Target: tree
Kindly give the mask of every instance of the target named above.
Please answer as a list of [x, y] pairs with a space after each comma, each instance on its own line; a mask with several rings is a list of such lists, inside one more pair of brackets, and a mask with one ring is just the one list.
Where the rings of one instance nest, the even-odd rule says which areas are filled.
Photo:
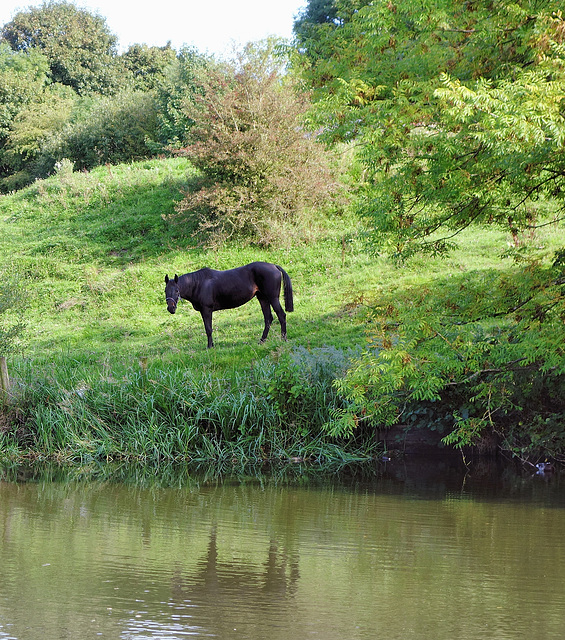
[[307, 39], [309, 30], [316, 25], [327, 24], [336, 25], [338, 22], [338, 11], [336, 6], [334, 0], [310, 0], [295, 21], [293, 28], [295, 33], [299, 39]]
[[159, 88], [165, 80], [167, 75], [167, 69], [176, 62], [176, 53], [169, 42], [166, 46], [162, 47], [150, 46], [143, 44], [134, 44], [120, 57], [127, 71], [132, 74], [132, 81], [134, 89], [146, 91]]
[[27, 54], [12, 51], [8, 45], [0, 42], [0, 190], [9, 190], [17, 187], [21, 184], [18, 179], [10, 185], [4, 185], [4, 179], [14, 172], [13, 161], [6, 154], [6, 146], [14, 120], [38, 97], [42, 95], [48, 83], [48, 60], [36, 50]]
[[158, 136], [161, 152], [164, 148], [175, 149], [185, 146], [188, 142], [190, 130], [194, 123], [194, 110], [195, 98], [201, 91], [200, 78], [206, 75], [208, 67], [212, 66], [212, 60], [189, 47], [183, 47], [178, 53], [174, 61], [168, 66], [163, 69], [164, 78], [160, 79], [156, 93], [156, 98], [158, 102]]
[[5, 136], [15, 115], [27, 104], [43, 91], [48, 82], [48, 61], [43, 55], [35, 51], [28, 55], [20, 52], [15, 52], [5, 43], [0, 43], [0, 144]]
[[[316, 115], [328, 139], [353, 140], [366, 177], [358, 189], [357, 208], [373, 229], [374, 246], [404, 260], [421, 251], [440, 253], [450, 250], [459, 232], [471, 225], [499, 226], [518, 244], [523, 231], [533, 232], [538, 225], [557, 224], [562, 217], [565, 194], [565, 125], [562, 96], [565, 92], [565, 21], [560, 13], [552, 13], [545, 2], [530, 0], [472, 3], [448, 0], [375, 0], [325, 35], [326, 64], [305, 66], [305, 73], [319, 88]], [[450, 421], [453, 431], [446, 441], [460, 445], [476, 442], [486, 431], [495, 430], [505, 446], [521, 454], [541, 446], [558, 451], [565, 450], [565, 439], [560, 425], [565, 417], [565, 355], [561, 333], [565, 314], [563, 252], [550, 256], [518, 246], [513, 269], [462, 279], [432, 290], [376, 300], [370, 332], [372, 347], [355, 363], [339, 386], [351, 405], [334, 425], [336, 433], [365, 421], [386, 426], [414, 418], [424, 405]], [[525, 427], [516, 427], [518, 414]]]
[[291, 82], [281, 74], [283, 62], [273, 55], [272, 44], [265, 47], [248, 45], [233, 63], [209, 68], [201, 81], [201, 89], [189, 111], [195, 122], [190, 132], [190, 143], [184, 151], [203, 175], [202, 187], [197, 193], [189, 193], [176, 208], [182, 219], [197, 217], [201, 231], [205, 232], [209, 243], [221, 242], [230, 237], [266, 245], [279, 242], [300, 219], [308, 207], [324, 205], [335, 186], [323, 148], [317, 143], [314, 135], [305, 129], [302, 118], [308, 106], [306, 97], [297, 93]]
[[333, 77], [336, 70], [335, 66], [344, 48], [348, 46], [347, 39], [347, 25], [360, 9], [368, 4], [370, 0], [310, 0], [295, 21], [293, 27], [297, 48], [300, 54], [302, 70], [307, 79], [308, 84], [316, 88], [324, 88]]
[[[471, 5], [462, 1], [402, 0], [394, 4], [380, 0], [362, 8], [336, 32], [331, 58], [321, 72], [325, 78], [318, 107], [319, 121], [329, 139], [354, 139], [368, 179], [361, 189], [360, 208], [374, 223], [375, 238], [404, 253], [421, 248], [439, 252], [449, 245], [443, 238], [429, 239], [441, 229], [453, 233], [473, 222], [497, 224], [515, 234], [532, 226], [536, 217], [545, 211], [547, 196], [562, 198], [563, 155], [561, 149], [564, 131], [561, 95], [564, 87], [563, 19], [537, 0], [507, 1]], [[308, 77], [319, 72], [309, 67]]]
[[117, 38], [109, 31], [104, 18], [77, 7], [71, 3], [62, 0], [45, 2], [42, 6], [17, 13], [11, 21], [4, 25], [1, 31], [2, 38], [14, 51], [27, 53], [34, 49], [40, 50], [49, 60], [51, 81], [71, 86], [77, 93], [83, 94], [91, 92], [106, 93], [113, 92], [123, 81], [120, 68], [117, 62]]

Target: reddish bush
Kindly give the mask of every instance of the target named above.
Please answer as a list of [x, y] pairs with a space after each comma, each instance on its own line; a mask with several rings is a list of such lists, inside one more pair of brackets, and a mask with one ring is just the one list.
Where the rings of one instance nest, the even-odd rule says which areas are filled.
[[207, 71], [191, 115], [195, 121], [189, 145], [182, 150], [201, 172], [202, 180], [199, 189], [186, 194], [177, 207], [177, 219], [193, 218], [200, 232], [204, 232], [208, 244], [217, 244], [231, 237], [263, 245], [277, 244], [288, 232], [289, 222], [296, 230], [309, 208], [326, 203], [336, 189], [327, 152], [304, 126], [303, 116], [309, 106], [307, 98], [273, 63], [273, 58], [268, 51], [247, 47], [238, 61]]

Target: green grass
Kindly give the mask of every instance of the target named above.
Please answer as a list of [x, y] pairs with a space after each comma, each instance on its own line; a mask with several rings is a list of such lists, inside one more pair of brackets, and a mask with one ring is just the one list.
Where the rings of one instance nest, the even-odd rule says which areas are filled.
[[[361, 330], [348, 307], [372, 287], [377, 287], [379, 275], [369, 257], [361, 253], [353, 220], [325, 230], [324, 237], [314, 244], [273, 251], [231, 246], [219, 251], [206, 251], [196, 246], [191, 232], [162, 218], [173, 211], [174, 202], [190, 181], [191, 169], [185, 160], [146, 161], [137, 165], [101, 168], [89, 174], [73, 174], [41, 181], [23, 191], [0, 199], [0, 249], [4, 264], [0, 266], [20, 275], [28, 306], [26, 316], [28, 331], [24, 341], [26, 355], [66, 358], [72, 351], [75, 358], [97, 353], [133, 361], [141, 355], [182, 362], [188, 356], [202, 358], [206, 366], [232, 353], [235, 359], [252, 359], [280, 346], [275, 325], [266, 347], [257, 347], [262, 321], [259, 305], [253, 302], [239, 309], [215, 314], [214, 326], [219, 349], [212, 355], [205, 351], [205, 338], [200, 316], [185, 302], [174, 317], [167, 314], [164, 302], [164, 275], [196, 270], [201, 267], [228, 268], [254, 260], [269, 260], [282, 265], [292, 275], [298, 312], [289, 317], [289, 334], [303, 344], [318, 346], [338, 342], [357, 343]], [[343, 253], [342, 236], [349, 240]]]
[[[17, 399], [4, 428], [4, 452], [79, 457], [185, 458], [230, 456], [323, 457], [324, 448], [339, 457], [347, 448], [325, 439], [321, 427], [340, 399], [332, 396], [331, 377], [342, 372], [347, 355], [366, 345], [367, 305], [381, 294], [478, 269], [497, 268], [511, 263], [500, 258], [509, 240], [497, 231], [485, 229], [462, 234], [461, 248], [445, 259], [419, 258], [404, 266], [366, 252], [361, 225], [352, 215], [313, 215], [314, 240], [274, 250], [229, 245], [211, 252], [196, 245], [189, 223], [175, 224], [167, 218], [195, 175], [186, 159], [168, 159], [97, 169], [87, 174], [67, 171], [0, 199], [0, 271], [17, 274], [26, 305], [26, 329], [8, 363]], [[282, 265], [292, 278], [296, 311], [288, 315], [288, 343], [281, 342], [278, 322], [273, 324], [267, 343], [258, 345], [263, 323], [259, 303], [252, 301], [239, 309], [214, 313], [215, 350], [207, 350], [202, 320], [187, 302], [181, 303], [174, 317], [167, 313], [164, 298], [164, 275], [180, 274], [203, 267], [229, 268], [262, 259]], [[563, 244], [563, 233], [549, 227], [535, 239], [549, 250]], [[367, 443], [353, 442], [347, 455], [357, 456], [368, 451]], [[322, 371], [325, 360], [333, 363], [331, 371]]]

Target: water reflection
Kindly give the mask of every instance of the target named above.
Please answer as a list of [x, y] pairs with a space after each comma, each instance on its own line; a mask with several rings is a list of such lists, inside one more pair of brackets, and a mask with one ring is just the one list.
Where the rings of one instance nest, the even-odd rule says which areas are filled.
[[[401, 493], [426, 497], [439, 497], [449, 493], [456, 495], [476, 495], [482, 499], [490, 494], [494, 497], [507, 497], [514, 494], [525, 500], [547, 492], [551, 500], [561, 498], [561, 472], [541, 474], [533, 465], [527, 466], [491, 458], [478, 458], [465, 466], [458, 455], [434, 457], [406, 457], [384, 463], [344, 464], [328, 467], [300, 464], [224, 466], [220, 468], [214, 464], [186, 465], [164, 464], [158, 467], [120, 463], [97, 464], [69, 467], [45, 464], [27, 466], [0, 464], [0, 482], [33, 483], [103, 482], [145, 488], [195, 488], [209, 485], [253, 483], [263, 486], [334, 486], [346, 490], [355, 490], [360, 487], [381, 492]], [[536, 474], [542, 482], [531, 482]]]
[[219, 556], [217, 525], [210, 529], [207, 554], [199, 559], [194, 570], [186, 572], [181, 566], [177, 567], [172, 579], [171, 600], [179, 608], [188, 603], [199, 608], [199, 617], [203, 625], [202, 632], [230, 638], [230, 632], [244, 633], [249, 637], [264, 637], [265, 629], [261, 630], [263, 620], [268, 620], [270, 624], [283, 624], [290, 612], [289, 606], [298, 587], [299, 565], [297, 548], [289, 551], [275, 539], [269, 540], [264, 559], [240, 557], [236, 554], [226, 559]]
[[559, 637], [565, 622], [565, 545], [562, 534], [565, 522], [561, 476], [541, 477], [519, 467], [498, 467], [482, 461], [467, 469], [455, 460], [404, 460], [385, 465], [344, 468], [338, 475], [307, 467], [278, 467], [266, 475], [257, 469], [244, 468], [220, 475], [209, 469], [167, 468], [159, 476], [153, 469], [119, 466], [64, 470], [56, 468], [3, 468], [0, 477], [0, 639], [87, 638], [172, 638], [201, 637], [283, 640], [313, 637], [329, 640], [377, 638], [408, 639]]

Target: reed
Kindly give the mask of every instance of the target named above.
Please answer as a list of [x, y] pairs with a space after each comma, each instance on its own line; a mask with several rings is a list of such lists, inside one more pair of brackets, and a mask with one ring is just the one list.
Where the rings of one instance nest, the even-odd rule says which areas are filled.
[[347, 361], [347, 355], [335, 349], [324, 349], [316, 354], [302, 350], [278, 359], [263, 358], [246, 370], [225, 371], [222, 376], [177, 366], [164, 367], [148, 365], [145, 369], [125, 371], [118, 379], [85, 371], [78, 376], [72, 365], [57, 368], [57, 374], [38, 379], [37, 368], [30, 361], [18, 371], [17, 417], [0, 431], [0, 449], [10, 457], [33, 452], [35, 456], [79, 461], [120, 459], [144, 461], [246, 460], [250, 461], [312, 459], [318, 461], [376, 456], [377, 449], [363, 452], [354, 442], [338, 442], [327, 435], [323, 427], [341, 401], [333, 386], [333, 381]]

